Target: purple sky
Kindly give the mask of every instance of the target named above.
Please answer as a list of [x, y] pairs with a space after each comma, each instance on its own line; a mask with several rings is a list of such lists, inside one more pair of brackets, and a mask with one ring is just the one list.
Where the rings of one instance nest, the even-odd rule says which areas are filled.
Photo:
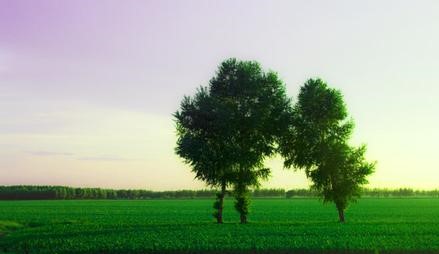
[[[434, 153], [439, 142], [437, 131], [439, 127], [437, 98], [439, 79], [437, 72], [439, 65], [439, 2], [435, 1], [316, 1], [107, 1], [82, 0], [62, 1], [2, 0], [0, 4], [0, 142], [0, 184], [44, 183], [119, 187], [186, 188], [203, 186], [193, 181], [189, 171], [173, 153], [174, 136], [171, 115], [176, 110], [183, 95], [193, 93], [198, 86], [205, 85], [223, 59], [230, 57], [260, 61], [265, 68], [277, 71], [286, 83], [290, 95], [295, 96], [300, 86], [307, 78], [319, 76], [343, 91], [350, 111], [357, 124], [355, 142], [369, 144], [370, 158], [379, 161], [377, 173], [371, 180], [371, 186], [392, 186], [437, 187], [439, 161]], [[103, 167], [117, 176], [123, 173], [117, 168], [128, 168], [134, 178], [112, 184], [113, 178], [95, 179]], [[147, 179], [151, 173], [176, 175], [182, 180], [154, 185], [158, 180]], [[276, 173], [267, 186], [294, 187], [282, 173]], [[290, 173], [291, 182], [301, 187], [308, 185], [302, 176]], [[43, 171], [54, 177], [42, 179], [31, 176]], [[64, 167], [68, 163], [71, 171], [61, 173], [51, 166]], [[67, 158], [75, 158], [83, 164], [77, 165]], [[421, 173], [413, 179], [413, 168]], [[120, 147], [125, 141], [133, 146]], [[163, 142], [168, 145], [157, 150]]]

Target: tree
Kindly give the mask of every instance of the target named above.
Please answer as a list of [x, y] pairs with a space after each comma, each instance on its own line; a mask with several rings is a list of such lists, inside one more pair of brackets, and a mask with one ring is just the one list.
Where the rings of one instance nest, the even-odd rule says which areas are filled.
[[222, 62], [216, 74], [210, 81], [208, 87], [199, 89], [194, 98], [185, 97], [181, 105], [181, 110], [176, 113], [178, 139], [176, 152], [190, 165], [198, 178], [213, 186], [219, 185], [223, 186], [234, 185], [235, 207], [240, 214], [241, 223], [246, 223], [247, 219], [249, 203], [249, 189], [259, 185], [261, 179], [269, 178], [270, 170], [264, 167], [264, 159], [274, 154], [276, 150], [276, 142], [288, 125], [286, 119], [290, 117], [290, 102], [286, 95], [284, 85], [273, 71], [265, 73], [257, 62], [247, 61], [239, 61], [233, 58]]
[[305, 169], [306, 176], [313, 181], [312, 187], [322, 197], [324, 202], [334, 202], [338, 211], [340, 222], [344, 222], [344, 212], [350, 201], [355, 201], [360, 194], [361, 186], [367, 183], [366, 177], [373, 172], [375, 164], [367, 162], [364, 157], [366, 149], [365, 145], [355, 148], [348, 144], [353, 128], [353, 121], [349, 119], [343, 97], [340, 91], [330, 88], [320, 79], [310, 79], [301, 88], [297, 102], [293, 109], [293, 122], [285, 138], [281, 140], [280, 151], [285, 159], [285, 166]]
[[203, 181], [208, 185], [212, 187], [220, 187], [220, 191], [217, 195], [217, 199], [214, 205], [215, 210], [214, 215], [218, 223], [223, 223], [223, 216], [224, 198], [226, 194], [226, 188], [232, 181], [232, 165], [229, 161], [227, 152], [231, 149], [226, 149], [227, 143], [222, 139], [223, 116], [222, 104], [216, 98], [211, 96], [207, 87], [200, 87], [193, 98], [185, 96], [178, 111], [174, 115], [176, 120], [176, 124], [178, 139], [175, 151], [180, 157], [184, 158], [185, 162], [191, 166], [196, 178]]

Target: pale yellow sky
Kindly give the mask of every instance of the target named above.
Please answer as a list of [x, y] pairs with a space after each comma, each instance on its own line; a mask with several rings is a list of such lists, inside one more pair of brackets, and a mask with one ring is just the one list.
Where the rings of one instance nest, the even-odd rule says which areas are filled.
[[[7, 134], [0, 134], [0, 162], [2, 166], [0, 173], [0, 184], [42, 184], [118, 188], [137, 188], [159, 190], [184, 189], [196, 189], [205, 188], [204, 183], [194, 180], [188, 166], [183, 163], [181, 159], [174, 154], [174, 150], [176, 140], [174, 123], [171, 116], [162, 116], [129, 111], [101, 109], [89, 105], [85, 108], [68, 106], [55, 109], [50, 114], [40, 115], [40, 119], [66, 123], [49, 133]], [[378, 161], [376, 172], [370, 179], [370, 187], [411, 187], [425, 189], [437, 187], [437, 175], [433, 167], [437, 161], [433, 148], [430, 154], [418, 151], [416, 137], [409, 136], [404, 140], [399, 140], [395, 133], [376, 137], [365, 128], [357, 126], [355, 140], [367, 141], [369, 149], [367, 155], [369, 159]], [[273, 169], [273, 176], [267, 181], [263, 183], [263, 187], [272, 188], [307, 188], [309, 183], [303, 173], [283, 169], [281, 158], [277, 157], [267, 161], [267, 165]]]

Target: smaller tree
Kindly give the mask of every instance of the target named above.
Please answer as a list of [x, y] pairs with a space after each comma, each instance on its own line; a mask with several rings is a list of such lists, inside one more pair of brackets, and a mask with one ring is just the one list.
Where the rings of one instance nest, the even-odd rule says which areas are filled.
[[293, 109], [292, 125], [284, 138], [280, 140], [280, 152], [285, 159], [285, 167], [294, 167], [304, 169], [307, 176], [313, 183], [312, 188], [316, 190], [325, 202], [334, 202], [338, 211], [340, 223], [345, 221], [344, 212], [350, 201], [355, 201], [360, 194], [361, 185], [368, 183], [366, 177], [373, 172], [375, 164], [367, 162], [364, 157], [366, 146], [352, 147], [348, 144], [353, 128], [353, 121], [349, 119], [341, 91], [329, 88], [321, 79], [310, 79], [301, 88], [297, 102]]

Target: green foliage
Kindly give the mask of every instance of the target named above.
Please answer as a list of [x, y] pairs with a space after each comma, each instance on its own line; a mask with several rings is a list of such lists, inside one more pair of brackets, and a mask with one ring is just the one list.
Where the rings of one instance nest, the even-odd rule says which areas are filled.
[[253, 194], [254, 197], [268, 197], [275, 198], [273, 197], [282, 198], [286, 197], [286, 191], [283, 189], [277, 188], [275, 189], [255, 189], [252, 194]]
[[77, 188], [61, 186], [22, 186], [0, 186], [0, 200], [34, 200], [57, 199], [146, 199], [169, 198], [210, 198], [215, 196], [215, 190], [188, 190], [166, 191], [157, 191], [134, 189], [128, 189], [130, 190], [123, 189], [115, 190], [111, 189], [89, 188]]
[[367, 183], [366, 177], [374, 171], [374, 163], [368, 163], [364, 158], [366, 148], [364, 145], [358, 148], [351, 147], [348, 143], [353, 129], [353, 121], [349, 119], [343, 97], [340, 91], [330, 88], [320, 79], [310, 79], [302, 86], [296, 103], [293, 110], [292, 125], [285, 138], [280, 141], [280, 151], [285, 159], [285, 166], [305, 169], [306, 176], [311, 179], [313, 183], [312, 187], [322, 196], [325, 202], [334, 202], [339, 212], [340, 221], [344, 221], [344, 211], [350, 201], [354, 201], [360, 194], [361, 186]]
[[200, 87], [193, 98], [185, 96], [178, 111], [174, 114], [178, 138], [175, 150], [178, 155], [183, 158], [185, 162], [191, 166], [196, 178], [205, 182], [209, 185], [213, 187], [224, 185], [228, 185], [230, 181], [230, 173], [231, 164], [227, 159], [227, 154], [220, 151], [227, 151], [226, 147], [227, 143], [222, 140], [220, 135], [224, 123], [221, 118], [222, 112], [221, 105], [218, 100], [211, 96], [208, 88]]
[[212, 223], [209, 213], [209, 200], [80, 200], [0, 202], [0, 221], [14, 221], [24, 226], [7, 232], [5, 236], [0, 236], [0, 252], [13, 253], [49, 253], [227, 253], [372, 253], [376, 251], [387, 253], [436, 253], [439, 249], [439, 237], [437, 225], [439, 224], [439, 199], [418, 198], [392, 199], [362, 199], [350, 207], [348, 213], [350, 220], [343, 225], [333, 221], [333, 207], [323, 206], [315, 199], [257, 199], [253, 201], [252, 221], [245, 226], [241, 226], [231, 200], [226, 199], [225, 223], [220, 227]]
[[201, 87], [193, 97], [184, 97], [179, 110], [174, 115], [176, 123], [178, 137], [176, 153], [184, 159], [186, 163], [190, 165], [197, 178], [204, 181], [212, 187], [233, 185], [238, 202], [242, 220], [246, 220], [248, 208], [243, 208], [250, 202], [244, 201], [244, 196], [248, 198], [248, 187], [259, 187], [260, 180], [267, 179], [271, 171], [263, 166], [264, 159], [276, 153], [276, 143], [288, 126], [287, 120], [290, 116], [290, 102], [285, 93], [285, 86], [274, 72], [264, 72], [257, 62], [249, 61], [239, 61], [232, 58], [221, 63], [215, 76], [211, 79], [208, 87]]
[[347, 118], [347, 111], [340, 91], [330, 88], [320, 79], [310, 79], [301, 87], [297, 103], [293, 106], [292, 121], [289, 132], [281, 140], [280, 153], [285, 157], [285, 167], [291, 167], [304, 168], [307, 173], [311, 170], [327, 156], [323, 151], [333, 143], [340, 142], [344, 142], [350, 137], [353, 127], [353, 121]]
[[[0, 186], [0, 200], [27, 200], [66, 199], [183, 199], [212, 198], [217, 197], [218, 193], [214, 190], [187, 190], [165, 191], [135, 190], [119, 190], [92, 188], [87, 188], [90, 192], [86, 198], [80, 193], [84, 193], [83, 188], [77, 188], [61, 186]], [[372, 197], [439, 197], [439, 190], [416, 190], [408, 188], [390, 189], [379, 189], [381, 188], [367, 189], [362, 188], [361, 192], [363, 196]], [[250, 191], [251, 196], [255, 197], [272, 198], [315, 197], [319, 194], [313, 189], [294, 189], [286, 191], [283, 189], [255, 189]], [[68, 193], [66, 197], [56, 196], [57, 189], [62, 188]]]
[[323, 197], [325, 202], [334, 202], [339, 210], [343, 210], [346, 209], [350, 200], [355, 200], [360, 196], [361, 186], [367, 183], [366, 176], [370, 175], [373, 172], [374, 164], [366, 162], [364, 158], [365, 146], [362, 146], [358, 148], [351, 148], [346, 144], [334, 143], [325, 152], [327, 156], [317, 169], [309, 172], [309, 176], [313, 181], [313, 186]]

